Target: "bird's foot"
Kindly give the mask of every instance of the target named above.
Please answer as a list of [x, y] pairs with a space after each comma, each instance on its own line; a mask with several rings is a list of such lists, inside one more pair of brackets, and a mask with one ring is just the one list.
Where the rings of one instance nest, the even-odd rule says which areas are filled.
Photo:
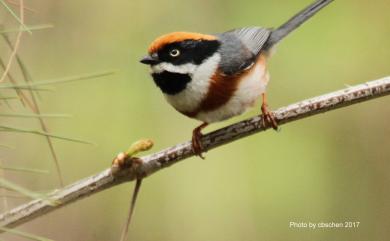
[[278, 130], [278, 126], [277, 122], [273, 113], [268, 110], [268, 108], [267, 104], [263, 103], [261, 107], [262, 115], [262, 122], [263, 126], [267, 126], [265, 125], [270, 124], [274, 130]]
[[192, 139], [192, 149], [194, 153], [200, 157], [200, 158], [205, 159], [205, 158], [202, 153], [204, 152], [204, 149], [202, 143], [202, 139], [203, 135], [200, 131], [208, 125], [207, 123], [203, 123], [203, 124], [199, 126], [193, 130]]

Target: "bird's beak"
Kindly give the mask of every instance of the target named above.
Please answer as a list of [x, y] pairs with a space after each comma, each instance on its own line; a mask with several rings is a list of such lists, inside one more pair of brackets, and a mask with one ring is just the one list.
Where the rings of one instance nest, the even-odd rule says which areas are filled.
[[144, 57], [139, 61], [142, 63], [148, 65], [155, 65], [161, 62], [159, 61], [161, 60], [159, 60], [157, 55], [155, 54], [151, 54], [153, 55], [148, 55]]

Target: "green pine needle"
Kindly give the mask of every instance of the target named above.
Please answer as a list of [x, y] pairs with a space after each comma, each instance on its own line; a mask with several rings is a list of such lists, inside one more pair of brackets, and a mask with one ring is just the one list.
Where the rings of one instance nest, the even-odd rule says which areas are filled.
[[28, 29], [22, 29], [22, 30], [14, 28], [15, 29], [8, 29], [0, 30], [0, 34], [14, 33], [15, 32], [24, 31], [31, 30], [29, 31], [41, 30], [51, 28], [55, 27], [54, 26], [50, 24], [43, 24], [39, 25], [27, 26]]
[[55, 89], [51, 88], [43, 88], [29, 87], [22, 85], [14, 85], [8, 84], [6, 85], [0, 85], [0, 89], [7, 89], [24, 90], [41, 91], [52, 91]]
[[27, 133], [45, 136], [59, 139], [68, 141], [86, 144], [93, 144], [93, 143], [78, 139], [67, 137], [62, 136], [54, 134], [51, 134], [43, 131], [35, 130], [23, 129], [23, 128], [8, 126], [0, 125], [0, 133], [1, 131], [6, 132], [12, 132]]
[[7, 117], [24, 118], [67, 118], [71, 117], [71, 115], [63, 114], [40, 114], [22, 113], [0, 113], [0, 117]]
[[12, 88], [13, 89], [17, 88], [19, 89], [23, 88], [24, 89], [28, 89], [32, 87], [42, 86], [56, 84], [69, 82], [88, 79], [101, 77], [109, 75], [111, 75], [118, 72], [114, 70], [110, 70], [108, 71], [91, 73], [79, 75], [65, 77], [61, 78], [57, 78], [48, 80], [38, 81], [32, 83], [15, 85], [7, 84], [0, 85], [0, 89], [8, 89]]
[[33, 199], [40, 199], [44, 198], [45, 200], [45, 195], [40, 194], [29, 190], [23, 187], [9, 181], [3, 178], [0, 178], [0, 186], [7, 189], [17, 192]]
[[5, 97], [0, 96], [0, 100], [5, 100], [14, 99], [18, 99], [18, 97], [14, 96], [3, 96]]
[[0, 0], [0, 2], [9, 13], [16, 19], [23, 29], [24, 30], [30, 33], [31, 35], [32, 33], [25, 24], [23, 24], [21, 20], [17, 14], [6, 4], [4, 0]]
[[13, 191], [14, 191], [32, 199], [40, 199], [47, 202], [49, 204], [47, 205], [56, 206], [60, 204], [60, 202], [59, 201], [53, 200], [49, 198], [46, 194], [43, 194], [29, 190], [19, 185], [9, 181], [5, 179], [0, 177], [0, 187]]
[[42, 237], [32, 234], [21, 231], [14, 229], [7, 228], [3, 227], [0, 227], [0, 230], [6, 232], [17, 235], [18, 236], [30, 239], [30, 240], [41, 241], [54, 241], [54, 240]]
[[8, 171], [25, 172], [41, 174], [49, 174], [49, 171], [47, 170], [43, 170], [31, 168], [17, 167], [4, 166], [0, 165], [0, 169], [6, 170]]

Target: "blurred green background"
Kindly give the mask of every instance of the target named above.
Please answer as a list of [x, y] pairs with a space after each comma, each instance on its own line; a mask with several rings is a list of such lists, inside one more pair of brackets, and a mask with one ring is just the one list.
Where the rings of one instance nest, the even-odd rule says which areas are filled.
[[[282, 132], [268, 131], [219, 148], [207, 153], [207, 159], [192, 158], [155, 174], [144, 181], [130, 233], [131, 240], [145, 241], [160, 240], [180, 241], [279, 240], [387, 240], [390, 236], [390, 193], [388, 189], [390, 182], [390, 119], [389, 96], [360, 104], [282, 126]], [[26, 18], [28, 25], [47, 23], [53, 24], [54, 28], [35, 32], [31, 35], [24, 34], [19, 52], [32, 73], [34, 80], [39, 80], [117, 68], [119, 73], [112, 76], [58, 85], [54, 92], [43, 93], [40, 104], [44, 113], [67, 113], [74, 116], [69, 119], [47, 119], [51, 132], [92, 141], [98, 146], [53, 140], [67, 184], [108, 168], [115, 154], [124, 150], [134, 141], [141, 138], [152, 138], [155, 142], [155, 151], [189, 139], [193, 128], [200, 123], [179, 114], [165, 102], [162, 95], [149, 76], [147, 67], [138, 62], [153, 39], [164, 33], [180, 30], [214, 33], [245, 26], [277, 27], [312, 1], [310, 0], [281, 1], [261, 0], [234, 1], [230, 0], [170, 0], [64, 1], [34, 0], [25, 3], [36, 11], [28, 12]], [[268, 90], [270, 107], [274, 109], [307, 98], [389, 75], [390, 53], [390, 2], [386, 0], [364, 1], [343, 0], [332, 3], [282, 42], [270, 62], [271, 81]], [[116, 187], [73, 204], [22, 226], [23, 230], [58, 240], [117, 240], [126, 216], [133, 183]], [[1, 133], [0, 141], [17, 149], [1, 149], [1, 158], [6, 164], [52, 170], [50, 175], [5, 172], [7, 178], [33, 190], [48, 190], [58, 187], [58, 180], [45, 138], [33, 135]], [[289, 228], [290, 221], [301, 222], [331, 222], [360, 221], [359, 228], [310, 230]], [[1, 118], [0, 122], [37, 129], [39, 121]], [[259, 113], [259, 106], [243, 116], [206, 128], [206, 132]], [[18, 25], [10, 15], [1, 9], [0, 22], [10, 27]], [[8, 199], [11, 208], [26, 201], [18, 199]], [[14, 104], [14, 111], [26, 112], [19, 104]], [[22, 240], [6, 234], [6, 240]], [[7, 106], [1, 105], [1, 111], [8, 111]], [[2, 41], [0, 51], [6, 49]]]

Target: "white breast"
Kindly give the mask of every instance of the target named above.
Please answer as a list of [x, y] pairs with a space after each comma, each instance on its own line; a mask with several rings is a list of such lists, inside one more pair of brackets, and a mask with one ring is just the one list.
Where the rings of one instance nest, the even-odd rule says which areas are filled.
[[261, 94], [265, 92], [269, 77], [268, 73], [265, 67], [265, 64], [261, 64], [257, 63], [252, 71], [241, 80], [239, 85], [237, 89], [232, 97], [227, 103], [215, 110], [206, 112], [199, 112], [196, 118], [204, 122], [211, 123], [221, 121], [241, 114], [254, 105], [256, 101], [260, 96]]

